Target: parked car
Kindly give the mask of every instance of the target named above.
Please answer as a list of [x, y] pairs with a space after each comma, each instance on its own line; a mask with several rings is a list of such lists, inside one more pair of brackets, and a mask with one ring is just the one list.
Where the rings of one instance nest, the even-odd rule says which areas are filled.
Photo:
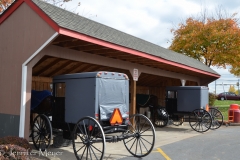
[[235, 93], [229, 92], [225, 92], [218, 94], [218, 95], [217, 99], [220, 100], [240, 100], [240, 95], [236, 95]]

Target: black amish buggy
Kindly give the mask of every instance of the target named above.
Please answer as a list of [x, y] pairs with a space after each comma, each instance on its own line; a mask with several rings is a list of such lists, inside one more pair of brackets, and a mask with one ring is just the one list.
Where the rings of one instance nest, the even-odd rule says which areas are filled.
[[[188, 121], [192, 129], [198, 132], [205, 132], [211, 129], [218, 129], [222, 125], [223, 121], [223, 116], [221, 112], [217, 109], [213, 107], [209, 107], [209, 98], [208, 87], [202, 86], [170, 86], [166, 88], [165, 105], [167, 106], [163, 107], [158, 105], [158, 98], [154, 95], [146, 95], [149, 97], [146, 102], [142, 103], [140, 98], [137, 98], [137, 104], [138, 112], [140, 107], [149, 107], [151, 112], [151, 119], [153, 123], [156, 127], [164, 127], [169, 123], [177, 126], [181, 125], [184, 121]], [[144, 95], [140, 95], [136, 97], [144, 97]]]
[[38, 113], [38, 116], [32, 121], [32, 131], [31, 136], [36, 149], [44, 150], [50, 145], [53, 134], [61, 129], [63, 138], [72, 142], [74, 152], [77, 159], [103, 159], [105, 150], [105, 142], [114, 142], [123, 141], [126, 148], [134, 157], [143, 157], [149, 154], [153, 149], [155, 142], [155, 130], [153, 125], [147, 117], [141, 114], [129, 115], [129, 80], [127, 75], [123, 73], [100, 71], [102, 72], [93, 72], [61, 75], [53, 77], [53, 83], [52, 102], [48, 110], [46, 106], [42, 111], [40, 106], [32, 110], [32, 113]]

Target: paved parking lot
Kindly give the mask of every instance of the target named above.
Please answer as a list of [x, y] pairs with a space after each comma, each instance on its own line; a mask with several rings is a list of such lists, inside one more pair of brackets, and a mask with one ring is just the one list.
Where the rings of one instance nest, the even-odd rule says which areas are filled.
[[[150, 156], [148, 157], [164, 157], [164, 153], [165, 153], [162, 149], [161, 151], [161, 146], [162, 146], [176, 142], [192, 137], [197, 136], [202, 134], [198, 133], [192, 130], [188, 123], [183, 123], [183, 125], [178, 127], [176, 126], [171, 125], [163, 128], [155, 128], [156, 132], [156, 140], [154, 148]], [[122, 141], [119, 142], [115, 143], [106, 143], [106, 146], [104, 159], [108, 160], [125, 159], [139, 159], [132, 156], [126, 149]], [[51, 147], [46, 151], [51, 153], [46, 157], [52, 160], [63, 160], [67, 159], [71, 160], [72, 159], [76, 159], [73, 150], [72, 146], [67, 147], [55, 148], [53, 146], [49, 146]], [[167, 158], [166, 156], [165, 159]]]

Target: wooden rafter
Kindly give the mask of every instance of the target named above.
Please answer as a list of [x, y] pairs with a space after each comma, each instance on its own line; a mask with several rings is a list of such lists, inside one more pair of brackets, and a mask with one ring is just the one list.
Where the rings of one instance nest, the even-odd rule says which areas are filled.
[[74, 48], [80, 51], [85, 51], [83, 52], [91, 51], [96, 50], [94, 51], [99, 50], [109, 49], [107, 48], [102, 46], [98, 46], [94, 45], [95, 46], [84, 46], [76, 47]]
[[91, 72], [96, 71], [97, 67], [98, 68], [100, 67], [97, 65], [89, 65], [89, 67], [82, 71], [85, 72]]
[[74, 73], [82, 72], [83, 71], [88, 68], [89, 68], [90, 65], [87, 63], [85, 63], [83, 64], [74, 71]]
[[38, 66], [39, 65], [50, 58], [50, 56], [45, 56], [37, 62], [34, 66]]
[[80, 67], [80, 66], [84, 64], [85, 63], [79, 62], [77, 62], [77, 63], [65, 71], [64, 73], [74, 73], [74, 69], [75, 70]]
[[79, 65], [79, 62], [75, 61], [71, 61], [71, 63], [66, 67], [64, 68], [66, 69], [61, 69], [56, 73], [55, 74], [55, 75], [68, 74], [69, 73], [68, 70], [72, 71], [70, 70], [73, 70], [70, 68], [75, 68], [78, 63]]
[[66, 67], [72, 63], [73, 63], [73, 62], [69, 60], [65, 60], [67, 61], [55, 68], [54, 69], [52, 72], [48, 73], [48, 77], [53, 77], [54, 75], [58, 75], [56, 74], [58, 73]]
[[76, 41], [77, 39], [70, 37], [64, 36], [60, 36], [56, 38], [51, 44], [57, 44], [61, 42], [65, 42]]
[[94, 44], [87, 42], [76, 40], [77, 41], [70, 42], [66, 42], [62, 43], [62, 46], [66, 48], [72, 48], [82, 46], [94, 46]]
[[50, 68], [51, 67], [57, 64], [58, 63], [60, 63], [58, 62], [62, 60], [58, 58], [57, 58], [50, 63], [44, 67], [34, 74], [34, 75], [39, 76], [41, 76], [43, 72]]

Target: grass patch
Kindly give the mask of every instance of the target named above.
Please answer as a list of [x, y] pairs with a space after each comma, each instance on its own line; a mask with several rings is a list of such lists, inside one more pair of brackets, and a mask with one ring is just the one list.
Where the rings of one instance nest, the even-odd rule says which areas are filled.
[[228, 121], [228, 110], [231, 104], [239, 104], [240, 106], [240, 101], [228, 100], [220, 101], [222, 100], [217, 100], [214, 102], [214, 106], [218, 108], [222, 113], [224, 117], [224, 120]]
[[222, 100], [217, 100], [214, 102], [214, 106], [216, 106], [223, 107], [221, 106], [225, 107], [229, 106], [228, 107], [232, 104], [239, 104], [240, 106], [240, 101], [228, 100], [220, 101]]
[[223, 116], [224, 120], [224, 121], [228, 121], [228, 111], [229, 107], [218, 107], [218, 110], [220, 110]]

